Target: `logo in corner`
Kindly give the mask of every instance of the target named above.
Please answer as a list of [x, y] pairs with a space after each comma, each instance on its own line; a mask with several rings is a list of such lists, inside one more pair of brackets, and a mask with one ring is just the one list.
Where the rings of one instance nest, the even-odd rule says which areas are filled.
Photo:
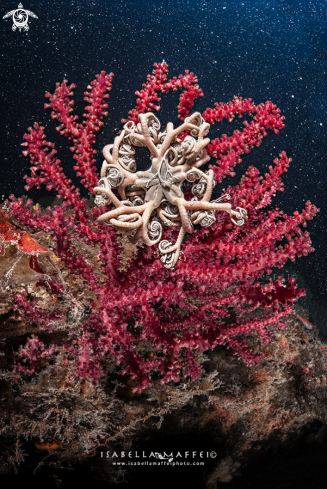
[[28, 22], [29, 16], [38, 19], [38, 17], [32, 12], [28, 10], [23, 9], [23, 6], [20, 2], [16, 10], [13, 10], [4, 15], [3, 20], [12, 16], [13, 21], [12, 30], [15, 31], [18, 27], [19, 31], [24, 28], [25, 32], [29, 30]]

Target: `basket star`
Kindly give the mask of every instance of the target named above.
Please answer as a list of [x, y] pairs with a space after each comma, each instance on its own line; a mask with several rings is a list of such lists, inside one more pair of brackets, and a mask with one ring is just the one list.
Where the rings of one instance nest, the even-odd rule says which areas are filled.
[[[211, 140], [205, 137], [209, 133], [210, 125], [204, 121], [200, 113], [195, 112], [176, 128], [169, 121], [165, 131], [160, 132], [160, 121], [152, 113], [140, 114], [138, 125], [131, 121], [126, 123], [120, 135], [115, 138], [114, 143], [105, 147], [103, 151], [105, 159], [102, 166], [100, 179], [98, 185], [94, 190], [96, 204], [100, 207], [111, 203], [116, 207], [98, 217], [98, 221], [107, 222], [126, 234], [133, 245], [141, 238], [148, 247], [158, 243], [162, 262], [168, 268], [174, 268], [180, 255], [181, 244], [186, 233], [193, 233], [195, 224], [210, 226], [215, 220], [215, 211], [227, 211], [235, 225], [241, 226], [247, 218], [246, 211], [238, 207], [234, 211], [230, 203], [219, 202], [222, 198], [210, 202], [215, 183], [212, 170], [205, 172], [198, 169], [210, 160], [205, 148]], [[138, 171], [135, 159], [135, 146], [145, 146], [150, 150], [151, 167], [146, 171]], [[175, 244], [162, 239], [163, 227], [177, 226], [181, 228]], [[193, 198], [189, 201], [184, 198], [183, 185], [185, 181], [193, 183], [192, 190]], [[182, 140], [178, 136], [185, 132], [189, 133]], [[122, 200], [112, 190], [116, 189]], [[222, 197], [229, 199], [228, 194]]]

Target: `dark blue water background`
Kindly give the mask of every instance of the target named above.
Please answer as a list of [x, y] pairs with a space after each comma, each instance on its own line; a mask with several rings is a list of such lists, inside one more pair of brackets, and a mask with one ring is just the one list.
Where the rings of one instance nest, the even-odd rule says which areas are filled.
[[[110, 112], [102, 132], [98, 135], [97, 150], [112, 141], [121, 119], [135, 104], [135, 91], [140, 89], [154, 62], [167, 61], [171, 75], [177, 75], [187, 69], [196, 73], [205, 96], [197, 101], [195, 110], [203, 110], [217, 101], [229, 101], [234, 95], [252, 98], [256, 104], [270, 99], [279, 106], [284, 116], [286, 126], [278, 136], [271, 132], [261, 146], [244, 157], [238, 176], [252, 163], [263, 172], [283, 149], [294, 159], [284, 180], [286, 192], [277, 194], [274, 203], [289, 213], [302, 209], [306, 200], [310, 200], [320, 208], [320, 213], [308, 226], [316, 252], [298, 260], [291, 273], [297, 274], [310, 290], [313, 308], [327, 306], [327, 249], [326, 206], [327, 144], [326, 138], [327, 116], [327, 30], [326, 1], [292, 0], [252, 1], [144, 0], [132, 1], [23, 1], [23, 7], [35, 13], [39, 19], [30, 19], [28, 32], [12, 31], [12, 18], [2, 20], [3, 14], [18, 7], [18, 2], [7, 0], [0, 2], [1, 67], [0, 128], [1, 153], [0, 166], [0, 202], [12, 193], [18, 196], [25, 195], [23, 175], [28, 173], [29, 160], [21, 155], [23, 138], [26, 128], [37, 121], [45, 125], [48, 139], [55, 142], [67, 173], [71, 176], [73, 162], [66, 139], [55, 132], [55, 123], [43, 108], [45, 92], [54, 89], [55, 83], [66, 78], [77, 85], [75, 96], [77, 112], [81, 114], [83, 109], [83, 92], [90, 81], [102, 70], [115, 74], [110, 100]], [[160, 117], [163, 124], [176, 119], [177, 96], [170, 95], [163, 98], [163, 107]], [[210, 133], [212, 137], [242, 127], [239, 119], [232, 124], [217, 124]], [[43, 189], [29, 194], [37, 202], [49, 194]], [[100, 153], [97, 163], [100, 168], [102, 160]], [[323, 314], [319, 319], [323, 327]]]

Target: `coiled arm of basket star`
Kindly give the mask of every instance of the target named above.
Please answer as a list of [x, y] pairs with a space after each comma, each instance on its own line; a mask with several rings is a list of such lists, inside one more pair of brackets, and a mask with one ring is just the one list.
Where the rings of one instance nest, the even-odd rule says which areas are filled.
[[[161, 260], [168, 269], [174, 267], [179, 257], [181, 244], [186, 233], [193, 233], [195, 224], [210, 226], [215, 220], [215, 211], [227, 211], [235, 225], [242, 225], [247, 218], [246, 210], [240, 208], [232, 209], [231, 204], [219, 202], [228, 195], [217, 200], [210, 202], [215, 183], [212, 169], [205, 173], [199, 169], [210, 160], [205, 148], [211, 140], [206, 137], [211, 126], [204, 121], [200, 113], [195, 113], [188, 117], [183, 124], [176, 128], [169, 122], [164, 131], [160, 131], [160, 122], [153, 113], [139, 114], [139, 121], [137, 125], [130, 121], [126, 123], [120, 135], [116, 137], [113, 144], [105, 146], [103, 152], [105, 159], [102, 166], [100, 179], [98, 185], [94, 190], [95, 196], [95, 204], [100, 207], [112, 203], [114, 208], [98, 217], [98, 221], [107, 222], [126, 234], [131, 242], [135, 244], [141, 238], [146, 245], [151, 246], [159, 242], [159, 249], [162, 255]], [[139, 146], [147, 147], [150, 153], [150, 165], [148, 171], [137, 171], [135, 148]], [[161, 241], [164, 226], [181, 228], [175, 245], [165, 240]], [[184, 199], [183, 184], [187, 181], [193, 183], [192, 190], [194, 197], [189, 201]], [[177, 137], [183, 133], [183, 138]]]

